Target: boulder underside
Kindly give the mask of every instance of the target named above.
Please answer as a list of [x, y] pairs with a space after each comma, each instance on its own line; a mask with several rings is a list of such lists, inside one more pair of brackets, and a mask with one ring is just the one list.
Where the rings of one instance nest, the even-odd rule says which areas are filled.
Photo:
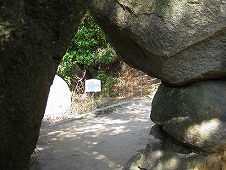
[[153, 0], [148, 1], [138, 0], [92, 0], [90, 9], [95, 19], [103, 29], [109, 38], [121, 58], [130, 65], [144, 71], [151, 76], [156, 77], [169, 84], [174, 85], [181, 85], [198, 81], [226, 77], [226, 52], [225, 48], [226, 32], [226, 5], [225, 1], [219, 0], [214, 1], [208, 0], [165, 0], [161, 1]]

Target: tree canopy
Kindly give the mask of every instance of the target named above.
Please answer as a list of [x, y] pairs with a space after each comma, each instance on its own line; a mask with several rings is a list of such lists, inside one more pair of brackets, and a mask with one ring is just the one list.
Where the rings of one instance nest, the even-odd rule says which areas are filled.
[[[109, 42], [108, 42], [104, 33], [92, 17], [89, 11], [87, 12], [82, 20], [77, 32], [72, 40], [62, 61], [58, 69], [58, 74], [65, 79], [68, 83], [70, 85], [77, 81], [78, 78], [88, 79], [93, 78], [98, 78], [102, 80], [104, 84], [109, 84], [108, 80], [113, 83], [119, 81], [116, 78], [106, 75], [106, 70], [110, 68], [110, 65], [116, 61], [116, 56], [114, 51], [112, 47]], [[78, 68], [83, 72], [83, 76], [78, 74]]]

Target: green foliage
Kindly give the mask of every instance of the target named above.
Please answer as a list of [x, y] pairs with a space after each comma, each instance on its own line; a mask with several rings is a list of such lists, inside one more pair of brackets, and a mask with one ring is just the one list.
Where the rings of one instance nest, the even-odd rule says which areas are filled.
[[76, 71], [77, 66], [76, 63], [73, 58], [73, 54], [69, 53], [66, 53], [62, 60], [60, 65], [58, 67], [58, 74], [63, 77], [66, 82], [70, 85], [72, 84], [72, 80], [76, 80], [77, 78], [75, 73]]
[[72, 40], [62, 61], [58, 69], [58, 74], [64, 78], [71, 86], [77, 79], [80, 76], [76, 75], [79, 67], [82, 71], [87, 70], [96, 70], [96, 74], [92, 76], [97, 76], [102, 82], [104, 87], [109, 90], [112, 83], [116, 82], [112, 76], [107, 76], [104, 68], [108, 65], [115, 61], [114, 53], [113, 49], [107, 40], [103, 32], [100, 27], [96, 24], [94, 19], [91, 16], [89, 10], [85, 15], [81, 23], [75, 36]]
[[[114, 85], [120, 82], [119, 78], [112, 76], [105, 75], [107, 74], [103, 71], [99, 71], [98, 74], [98, 76], [96, 78], [100, 80], [101, 80], [102, 84], [104, 84], [103, 88], [102, 86], [102, 91], [104, 96], [108, 96], [111, 94], [109, 93], [115, 93], [112, 90]], [[116, 94], [112, 94], [114, 95]]]
[[103, 32], [100, 27], [96, 24], [93, 18], [91, 17], [90, 12], [87, 12], [81, 24], [78, 29], [78, 31], [76, 35], [72, 41], [68, 49], [67, 53], [71, 53], [73, 55], [74, 61], [75, 59], [77, 63], [83, 64], [86, 69], [88, 69], [99, 64], [104, 63], [108, 64], [114, 60], [113, 55], [112, 57], [113, 49], [110, 45], [106, 40], [106, 38]]

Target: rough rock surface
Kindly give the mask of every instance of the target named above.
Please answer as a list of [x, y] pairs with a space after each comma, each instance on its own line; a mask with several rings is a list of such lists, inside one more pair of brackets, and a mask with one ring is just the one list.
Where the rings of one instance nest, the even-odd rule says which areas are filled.
[[179, 85], [194, 81], [208, 79], [226, 77], [226, 4], [225, 0], [218, 0], [214, 1], [206, 0], [165, 0], [161, 1], [153, 0], [135, 0], [92, 0], [91, 9], [93, 15], [99, 24], [103, 29], [109, 38], [118, 53], [126, 62], [135, 67], [142, 70], [150, 75], [158, 78], [168, 83], [175, 85]]
[[45, 108], [50, 86], [51, 85], [59, 63], [66, 50], [71, 39], [72, 39], [80, 21], [84, 14], [88, 1], [76, 0], [63, 0], [65, 1], [51, 0], [46, 1], [40, 0], [19, 0], [15, 1], [3, 0], [0, 3], [0, 44], [0, 111], [0, 132], [0, 168], [5, 170], [12, 169], [21, 170], [29, 164], [30, 156], [35, 149], [41, 123]]
[[166, 86], [162, 84], [159, 88], [154, 98], [152, 105], [151, 119], [157, 124], [162, 125], [165, 131], [174, 138], [180, 141], [185, 143], [189, 146], [197, 147], [197, 149], [203, 150], [209, 152], [217, 152], [225, 150], [226, 136], [226, 80], [212, 80], [194, 83], [186, 86], [176, 87], [172, 87]]
[[[30, 156], [35, 148], [50, 86], [53, 80], [58, 65], [83, 15], [90, 0], [74, 0], [19, 0], [15, 1], [3, 0], [0, 3], [0, 27], [1, 31], [0, 36], [0, 122], [0, 169], [22, 169], [28, 165]], [[129, 64], [172, 85], [180, 85], [199, 80], [221, 78], [226, 76], [226, 0], [164, 0], [160, 1], [154, 0], [92, 0], [91, 11], [94, 16], [110, 39], [119, 55]], [[217, 93], [218, 89], [214, 85], [215, 91], [206, 98], [213, 96], [214, 101], [204, 100], [211, 103], [200, 108], [209, 113], [199, 115], [190, 113], [191, 117], [171, 118], [169, 113], [170, 120], [164, 125], [164, 129], [177, 140], [206, 151], [220, 150], [224, 147], [224, 127], [225, 117], [222, 112], [225, 112], [225, 106], [220, 103], [226, 99]], [[224, 169], [219, 162], [225, 161], [224, 152], [218, 152], [216, 156], [217, 163]], [[202, 137], [200, 129], [204, 128], [211, 125], [210, 131]], [[186, 130], [194, 123], [198, 123], [195, 116], [203, 123], [191, 128], [191, 132]], [[215, 148], [212, 143], [213, 139], [209, 141], [203, 138], [216, 135]], [[174, 125], [183, 131], [173, 129]], [[225, 89], [225, 85], [220, 85], [220, 89]], [[189, 110], [192, 105], [183, 108]], [[196, 99], [192, 102], [200, 102], [201, 100]], [[218, 135], [220, 130], [223, 130], [222, 134]], [[209, 169], [215, 169], [210, 164]], [[180, 109], [169, 107], [171, 110]], [[208, 112], [209, 107], [214, 111]], [[210, 154], [208, 158], [215, 158]], [[217, 105], [211, 108], [210, 104]], [[173, 99], [169, 96], [169, 102]], [[221, 90], [222, 95], [226, 93]], [[202, 167], [202, 161], [199, 166]]]
[[139, 169], [146, 170], [207, 170], [211, 169], [216, 170], [221, 170], [226, 168], [226, 152], [214, 153], [207, 155], [201, 154], [195, 150], [191, 148], [185, 146], [181, 143], [175, 140], [171, 137], [165, 133], [161, 126], [156, 125], [151, 128], [149, 140], [148, 143], [144, 151], [139, 153], [130, 159], [126, 165], [124, 166], [123, 170], [141, 170]]

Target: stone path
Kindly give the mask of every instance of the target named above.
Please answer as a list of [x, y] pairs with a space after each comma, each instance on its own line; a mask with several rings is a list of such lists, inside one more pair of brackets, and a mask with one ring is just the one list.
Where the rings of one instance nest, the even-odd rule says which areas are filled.
[[[151, 100], [132, 100], [121, 105], [117, 105], [114, 107], [110, 107], [111, 113], [108, 109], [108, 114], [99, 114], [96, 116], [92, 113], [79, 118], [50, 125], [46, 125], [41, 128], [40, 135], [37, 147], [36, 154], [32, 159], [36, 159], [30, 168], [32, 170], [120, 170], [132, 156], [139, 150], [144, 149], [147, 143], [149, 131], [153, 123], [149, 118], [151, 107]], [[103, 109], [101, 113], [106, 113], [106, 109]]]

